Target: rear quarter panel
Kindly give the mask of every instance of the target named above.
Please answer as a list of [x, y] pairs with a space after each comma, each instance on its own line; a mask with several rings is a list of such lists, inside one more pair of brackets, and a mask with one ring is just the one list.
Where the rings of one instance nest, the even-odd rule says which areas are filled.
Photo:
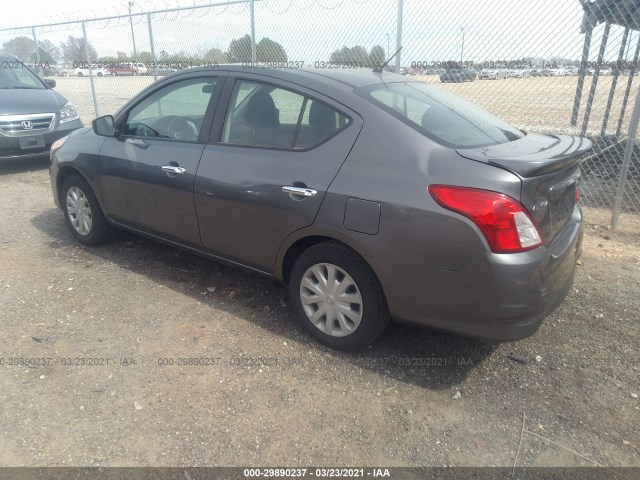
[[[467, 186], [503, 192], [515, 198], [520, 196], [521, 183], [518, 177], [504, 170], [460, 157], [455, 151], [437, 144], [388, 114], [376, 109], [369, 112], [363, 112], [364, 126], [350, 154], [331, 185], [312, 229], [317, 233], [329, 234], [349, 245], [365, 257], [371, 257], [447, 270], [459, 270], [487, 252], [488, 248], [477, 227], [466, 218], [442, 208], [431, 197], [427, 190], [429, 184], [445, 184]], [[345, 208], [350, 197], [380, 203], [380, 224], [377, 234], [358, 233], [344, 227]], [[297, 236], [307, 234], [301, 230]]]

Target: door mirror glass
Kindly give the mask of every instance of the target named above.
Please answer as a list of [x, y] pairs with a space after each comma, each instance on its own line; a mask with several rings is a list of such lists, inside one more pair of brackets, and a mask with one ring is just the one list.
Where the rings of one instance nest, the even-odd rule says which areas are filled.
[[93, 130], [97, 135], [111, 137], [115, 135], [114, 120], [113, 116], [109, 115], [104, 115], [106, 116], [99, 117], [93, 120], [92, 125]]
[[56, 86], [56, 81], [53, 79], [44, 79], [44, 82], [51, 88], [55, 88]]

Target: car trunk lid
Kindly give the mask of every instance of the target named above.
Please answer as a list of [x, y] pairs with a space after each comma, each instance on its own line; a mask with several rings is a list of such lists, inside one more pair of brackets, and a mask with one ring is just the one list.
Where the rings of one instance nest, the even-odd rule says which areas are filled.
[[469, 159], [482, 162], [508, 170], [520, 177], [522, 182], [521, 202], [528, 210], [536, 221], [545, 244], [555, 237], [571, 216], [577, 200], [577, 191], [580, 174], [579, 162], [582, 154], [591, 148], [591, 142], [585, 138], [563, 135], [552, 136], [531, 134], [512, 142], [482, 147], [456, 150], [460, 155]]

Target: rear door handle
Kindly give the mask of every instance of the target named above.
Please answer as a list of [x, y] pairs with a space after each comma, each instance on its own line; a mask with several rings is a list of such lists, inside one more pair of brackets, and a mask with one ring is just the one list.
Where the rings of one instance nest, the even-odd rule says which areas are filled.
[[315, 197], [318, 192], [314, 189], [303, 187], [283, 186], [282, 189], [283, 192], [291, 195], [305, 197]]
[[164, 172], [177, 175], [180, 174], [184, 174], [186, 171], [186, 169], [182, 167], [169, 165], [166, 165], [161, 167]]

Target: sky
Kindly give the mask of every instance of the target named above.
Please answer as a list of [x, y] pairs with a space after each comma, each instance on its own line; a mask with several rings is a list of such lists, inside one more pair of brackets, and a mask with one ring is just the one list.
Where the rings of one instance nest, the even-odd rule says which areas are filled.
[[[434, 62], [461, 58], [466, 61], [493, 61], [531, 56], [580, 58], [584, 36], [580, 32], [582, 9], [578, 0], [404, 0], [402, 46], [402, 65], [408, 65], [413, 62]], [[397, 0], [255, 0], [256, 38], [268, 37], [282, 44], [291, 60], [318, 61], [327, 60], [331, 52], [343, 46], [361, 45], [368, 49], [377, 44], [394, 51], [397, 37]], [[249, 8], [244, 4], [153, 15], [152, 28], [155, 51], [202, 53], [211, 48], [227, 49], [231, 40], [249, 33]], [[4, 5], [0, 28], [4, 28], [128, 14], [127, 2], [119, 0], [55, 0], [49, 3], [38, 0], [22, 0]], [[133, 43], [129, 16], [125, 16], [119, 20], [93, 21], [86, 24], [88, 38], [100, 56], [115, 56], [118, 51], [132, 53]], [[135, 13], [185, 6], [208, 4], [211, 0], [136, 0], [131, 9]], [[70, 35], [83, 36], [79, 24], [36, 29], [37, 39], [48, 39], [57, 45]], [[136, 51], [149, 50], [149, 29], [144, 15], [132, 16]], [[613, 26], [605, 58], [610, 60], [618, 55], [622, 29]], [[0, 44], [18, 35], [31, 36], [31, 28], [22, 30], [0, 31]], [[595, 60], [602, 27], [595, 32], [590, 60]]]

